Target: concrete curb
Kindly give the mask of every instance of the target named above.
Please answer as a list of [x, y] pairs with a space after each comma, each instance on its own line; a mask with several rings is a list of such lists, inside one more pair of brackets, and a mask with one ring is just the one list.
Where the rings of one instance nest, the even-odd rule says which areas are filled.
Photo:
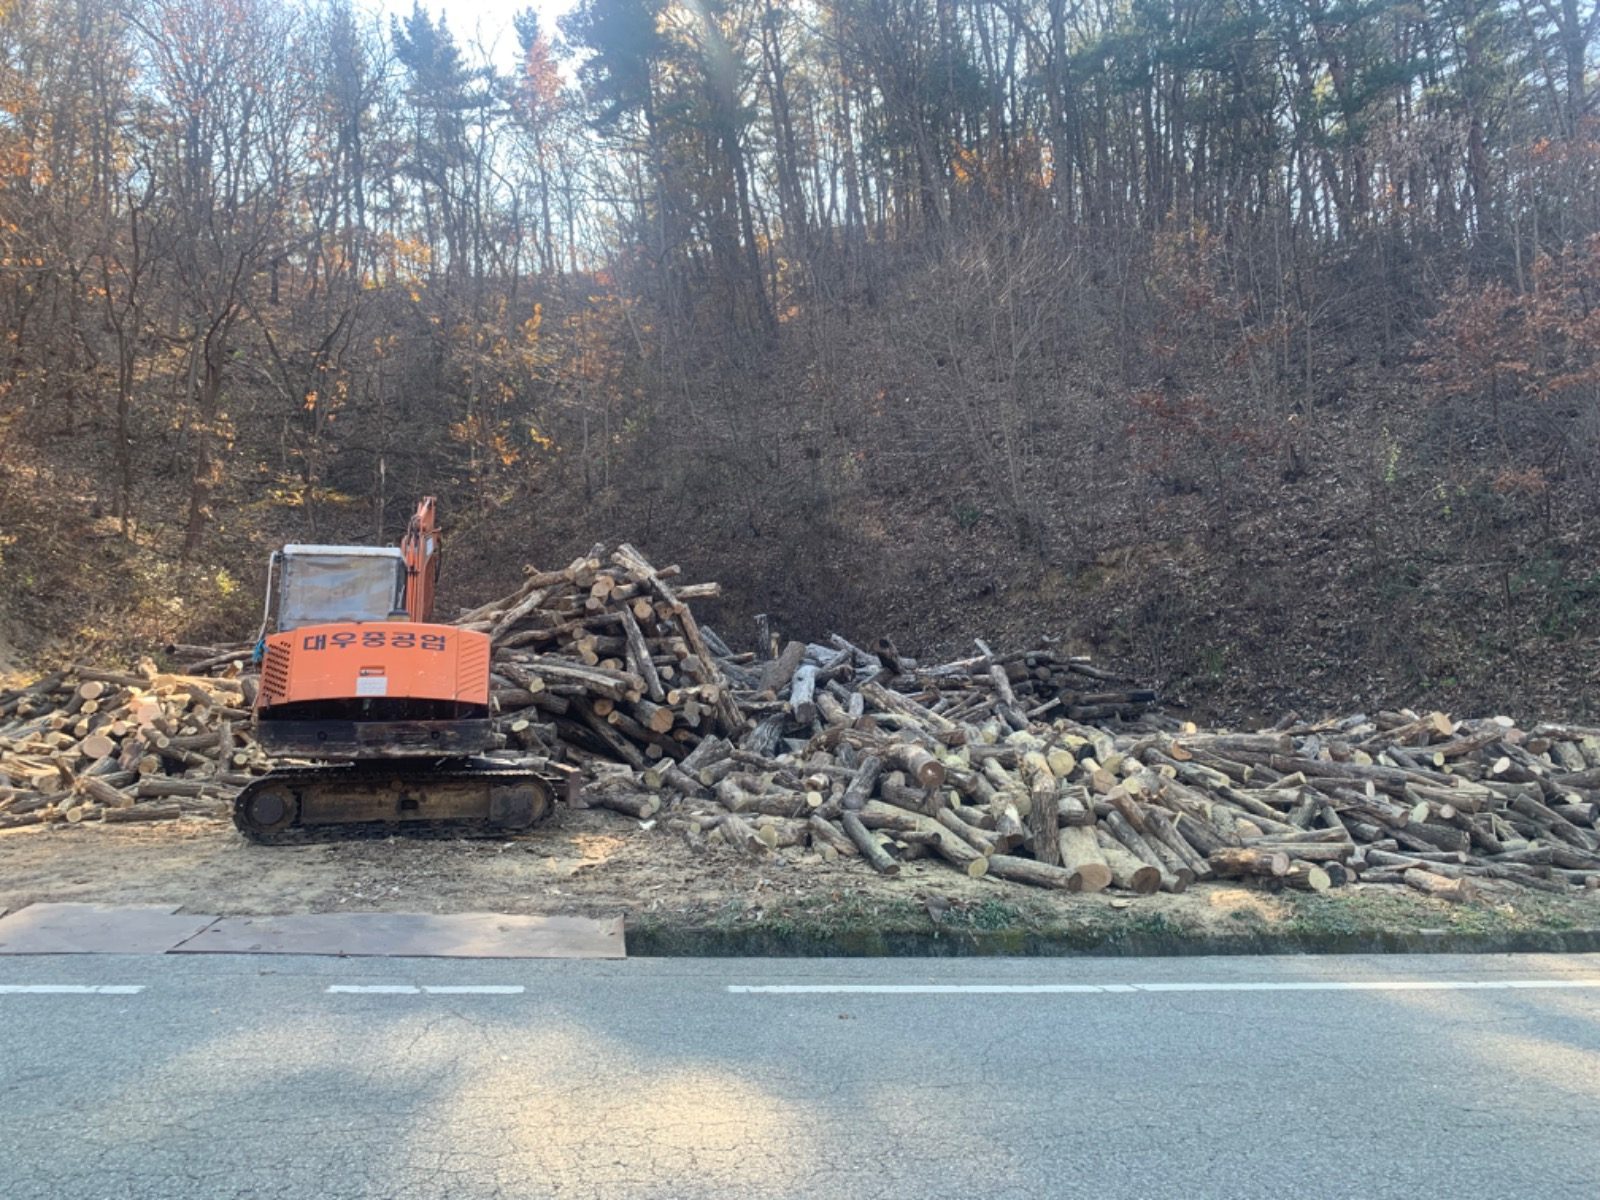
[[1106, 957], [1173, 957], [1221, 955], [1476, 953], [1600, 953], [1600, 929], [1471, 932], [1378, 930], [1305, 933], [1218, 935], [1133, 932], [1108, 935], [1099, 930], [1045, 930], [1029, 929], [901, 931], [862, 926], [823, 935], [777, 929], [653, 926], [626, 930], [628, 957]]

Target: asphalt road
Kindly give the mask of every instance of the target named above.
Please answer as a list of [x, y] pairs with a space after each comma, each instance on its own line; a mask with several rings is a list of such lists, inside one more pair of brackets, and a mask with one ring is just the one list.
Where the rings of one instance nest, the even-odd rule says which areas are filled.
[[563, 1198], [1172, 1197], [1593, 1197], [1600, 1186], [1600, 957], [1255, 958], [1135, 960], [642, 960], [589, 963], [151, 956], [55, 956], [0, 960], [0, 1194], [5, 1200]]

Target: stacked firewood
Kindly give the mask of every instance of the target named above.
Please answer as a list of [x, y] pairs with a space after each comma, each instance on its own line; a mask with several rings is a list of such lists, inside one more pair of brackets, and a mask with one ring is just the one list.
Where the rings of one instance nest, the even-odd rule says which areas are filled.
[[458, 626], [490, 634], [493, 648], [492, 691], [497, 727], [511, 751], [522, 751], [576, 762], [617, 761], [641, 770], [658, 763], [669, 765], [687, 756], [704, 735], [740, 731], [745, 721], [723, 669], [742, 660], [695, 620], [689, 601], [721, 595], [716, 583], [679, 584], [677, 567], [656, 568], [626, 542], [611, 553], [602, 545], [560, 571], [530, 572], [517, 592], [462, 615]]
[[0, 695], [0, 829], [28, 824], [167, 820], [186, 815], [224, 816], [234, 793], [269, 766], [248, 735], [249, 706], [254, 698], [254, 680], [233, 672], [219, 677], [163, 672], [146, 658], [131, 673], [77, 666]]

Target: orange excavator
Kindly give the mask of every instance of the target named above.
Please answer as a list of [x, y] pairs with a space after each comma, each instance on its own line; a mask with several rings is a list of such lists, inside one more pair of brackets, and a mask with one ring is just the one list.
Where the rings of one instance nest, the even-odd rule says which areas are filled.
[[421, 501], [399, 548], [289, 544], [273, 554], [269, 566], [266, 607], [260, 640], [261, 681], [254, 712], [256, 739], [269, 756], [316, 761], [318, 765], [280, 766], [242, 790], [235, 802], [234, 823], [252, 841], [276, 844], [334, 832], [432, 832], [494, 837], [531, 827], [552, 810], [553, 780], [528, 766], [476, 757], [494, 745], [489, 703], [491, 647], [488, 635], [431, 622], [441, 546], [432, 496]]

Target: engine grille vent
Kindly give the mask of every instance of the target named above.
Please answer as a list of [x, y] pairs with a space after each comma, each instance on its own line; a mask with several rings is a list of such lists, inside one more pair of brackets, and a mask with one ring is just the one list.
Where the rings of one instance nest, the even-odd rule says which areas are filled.
[[458, 656], [458, 667], [456, 685], [458, 699], [463, 696], [481, 692], [486, 689], [490, 670], [490, 646], [488, 638], [463, 637]]
[[283, 646], [272, 644], [267, 647], [264, 659], [262, 673], [262, 695], [266, 703], [281, 702], [289, 695], [289, 651]]

